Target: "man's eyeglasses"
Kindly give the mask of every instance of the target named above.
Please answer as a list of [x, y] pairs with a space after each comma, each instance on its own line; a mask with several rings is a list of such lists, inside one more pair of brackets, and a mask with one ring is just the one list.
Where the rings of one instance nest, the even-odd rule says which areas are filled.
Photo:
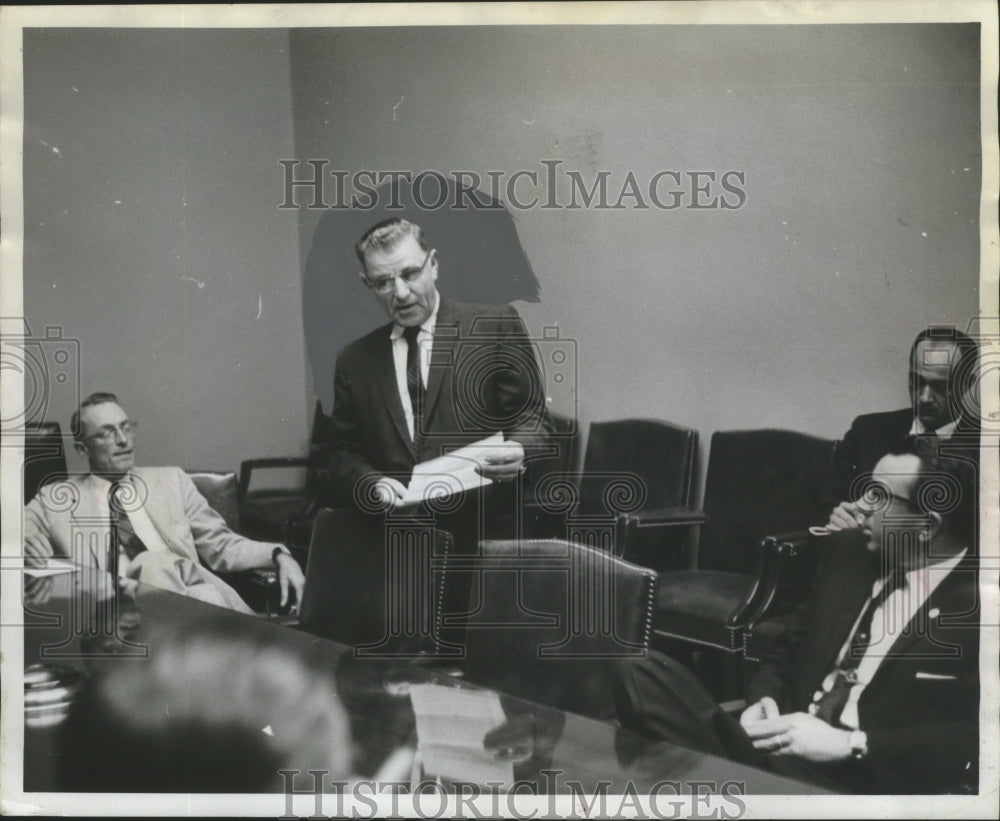
[[427, 253], [422, 264], [419, 268], [411, 268], [393, 276], [381, 276], [373, 279], [365, 277], [366, 282], [372, 290], [381, 295], [387, 295], [394, 290], [396, 280], [400, 279], [408, 286], [415, 282], [421, 277], [434, 250], [430, 249]]
[[133, 420], [127, 420], [116, 426], [108, 425], [104, 426], [98, 431], [85, 437], [85, 441], [90, 441], [111, 442], [119, 433], [125, 437], [129, 437], [135, 434], [138, 428], [138, 423]]
[[893, 492], [887, 487], [868, 488], [855, 502], [858, 511], [864, 515], [873, 515], [878, 512], [886, 510], [894, 501], [903, 503], [918, 512], [923, 513], [923, 508], [919, 503], [905, 496]]

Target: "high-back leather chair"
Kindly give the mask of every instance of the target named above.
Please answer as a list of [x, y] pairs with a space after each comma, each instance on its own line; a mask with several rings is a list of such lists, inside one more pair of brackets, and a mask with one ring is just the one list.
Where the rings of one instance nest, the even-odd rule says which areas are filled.
[[661, 573], [653, 643], [668, 649], [671, 642], [679, 641], [735, 654], [742, 652], [743, 626], [761, 604], [756, 598], [766, 592], [768, 580], [760, 577], [762, 539], [767, 535], [803, 529], [827, 520], [821, 492], [828, 474], [834, 441], [788, 430], [755, 430], [716, 432], [712, 438], [704, 501], [705, 522], [700, 534], [696, 568]]
[[416, 521], [363, 513], [355, 510], [322, 509], [315, 519], [300, 613], [300, 626], [308, 632], [354, 646], [358, 657], [433, 657], [445, 653], [440, 637], [442, 567], [447, 563], [452, 546], [451, 534]]
[[24, 434], [24, 503], [31, 501], [43, 485], [66, 476], [67, 468], [64, 446], [60, 425], [55, 422], [26, 423]]
[[[582, 472], [576, 476], [578, 501], [554, 527], [550, 522], [546, 536], [571, 537], [575, 525], [597, 527], [602, 521], [612, 525], [613, 540], [620, 555], [653, 567], [671, 563], [670, 556], [678, 552], [684, 533], [675, 526], [696, 523], [701, 519], [690, 508], [698, 435], [696, 431], [656, 419], [625, 419], [591, 423]], [[550, 509], [559, 510], [563, 489], [543, 478], [540, 483], [538, 505], [545, 507], [545, 496], [551, 497]]]
[[574, 482], [578, 472], [580, 436], [577, 419], [549, 411], [548, 419], [552, 432], [550, 440], [551, 455], [532, 458], [528, 464], [523, 491], [524, 526], [523, 531], [525, 537], [542, 537], [562, 534], [562, 517], [554, 515], [553, 511], [546, 510], [539, 496], [539, 483], [548, 477], [563, 476]]
[[469, 680], [529, 700], [602, 719], [614, 718], [612, 691], [615, 668], [622, 658], [644, 656], [649, 643], [656, 589], [656, 572], [624, 561], [611, 553], [563, 540], [481, 541], [478, 558], [455, 557], [462, 565], [450, 564], [445, 574], [446, 587], [458, 571], [475, 573], [465, 625], [465, 674]]
[[186, 472], [202, 495], [213, 509], [220, 514], [230, 529], [237, 532], [241, 532], [241, 525], [238, 495], [238, 477], [236, 473], [231, 471], [215, 471], [187, 470]]

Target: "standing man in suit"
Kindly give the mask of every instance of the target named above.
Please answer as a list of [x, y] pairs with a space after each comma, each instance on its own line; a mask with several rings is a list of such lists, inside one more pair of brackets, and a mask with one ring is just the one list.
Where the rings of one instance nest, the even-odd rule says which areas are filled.
[[[249, 540], [233, 532], [209, 505], [185, 472], [177, 467], [135, 468], [135, 426], [114, 394], [101, 391], [83, 400], [70, 425], [76, 433], [75, 449], [88, 460], [90, 473], [44, 486], [24, 510], [24, 542], [28, 566], [43, 566], [50, 556], [66, 557], [97, 568], [111, 577], [127, 593], [133, 593], [139, 583], [160, 587], [248, 613], [252, 613], [234, 589], [209, 570], [234, 571], [276, 566], [284, 605], [291, 591], [300, 602], [304, 578], [301, 569], [285, 546]], [[101, 538], [74, 540], [74, 531], [82, 529]], [[85, 549], [82, 555], [74, 555], [75, 541]]]
[[747, 685], [747, 706], [738, 721], [722, 711], [692, 675], [668, 658], [656, 656], [624, 669], [616, 695], [620, 721], [628, 728], [767, 769], [837, 791], [853, 793], [934, 793], [975, 790], [978, 776], [979, 632], [975, 472], [968, 461], [938, 455], [934, 443], [913, 439], [913, 451], [886, 455], [877, 463], [873, 476], [880, 493], [868, 493], [856, 503], [864, 518], [862, 529], [839, 539], [817, 575], [813, 594], [791, 615], [786, 630]]
[[[459, 303], [442, 296], [437, 289], [439, 259], [417, 224], [395, 217], [372, 226], [355, 245], [362, 267], [361, 278], [392, 321], [348, 345], [337, 358], [332, 423], [334, 438], [331, 472], [341, 504], [365, 507], [375, 501], [390, 509], [400, 504], [415, 465], [502, 430], [505, 442], [486, 458], [478, 472], [495, 483], [511, 483], [523, 470], [527, 450], [545, 434], [545, 396], [535, 355], [523, 322], [513, 307]], [[487, 487], [493, 498], [509, 498]]]
[[976, 412], [970, 412], [970, 389], [976, 385], [979, 347], [970, 337], [952, 328], [929, 328], [918, 334], [910, 350], [909, 380], [910, 408], [863, 415], [856, 418], [835, 451], [830, 480], [825, 491], [827, 503], [834, 506], [826, 528], [836, 531], [860, 528], [864, 517], [853, 502], [852, 485], [859, 478], [869, 474], [880, 458], [912, 435], [932, 437], [939, 442], [955, 439], [978, 449], [978, 421]]

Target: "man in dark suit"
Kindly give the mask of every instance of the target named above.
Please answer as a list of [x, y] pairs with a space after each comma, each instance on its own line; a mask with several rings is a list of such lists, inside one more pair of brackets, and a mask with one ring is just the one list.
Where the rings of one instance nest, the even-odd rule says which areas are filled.
[[869, 474], [879, 459], [912, 435], [936, 437], [937, 441], [970, 446], [970, 450], [978, 449], [978, 408], [974, 408], [978, 371], [978, 347], [974, 340], [950, 327], [930, 327], [916, 337], [910, 352], [909, 388], [911, 407], [893, 411], [861, 415], [856, 419], [835, 450], [831, 476], [824, 493], [826, 503], [833, 506], [827, 528], [834, 531], [861, 527], [862, 514], [854, 507], [852, 485]]
[[873, 477], [882, 493], [870, 493], [858, 503], [865, 521], [862, 530], [839, 537], [816, 578], [814, 594], [789, 618], [787, 629], [747, 685], [747, 706], [738, 721], [722, 711], [687, 670], [659, 655], [626, 667], [617, 685], [618, 716], [625, 727], [771, 770], [836, 791], [855, 793], [934, 793], [976, 790], [978, 775], [979, 680], [978, 675], [979, 620], [976, 542], [976, 497], [974, 472], [969, 462], [937, 455], [933, 443], [913, 441], [914, 453], [887, 454], [877, 463]]
[[545, 394], [535, 355], [523, 322], [513, 307], [459, 303], [441, 296], [437, 291], [438, 265], [437, 251], [429, 246], [419, 225], [395, 217], [372, 226], [359, 240], [355, 249], [363, 267], [360, 276], [392, 321], [348, 345], [338, 357], [334, 390], [332, 475], [340, 502], [365, 508], [376, 502], [391, 509], [403, 501], [414, 465], [501, 431], [504, 435], [504, 446], [492, 449], [478, 470], [494, 483], [509, 483], [522, 473], [527, 449], [545, 436]]

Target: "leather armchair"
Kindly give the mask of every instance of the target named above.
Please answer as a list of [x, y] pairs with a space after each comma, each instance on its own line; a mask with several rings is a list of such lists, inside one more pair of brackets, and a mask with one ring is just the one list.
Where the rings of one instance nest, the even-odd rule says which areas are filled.
[[309, 553], [299, 625], [305, 631], [354, 646], [357, 658], [397, 658], [431, 660], [457, 657], [460, 649], [448, 647], [440, 638], [443, 574], [454, 543], [451, 534], [419, 519], [369, 514], [354, 510], [322, 509], [316, 516]]
[[24, 505], [31, 501], [43, 485], [66, 476], [67, 468], [64, 446], [60, 425], [55, 422], [26, 423], [24, 434], [24, 454], [23, 475]]
[[617, 558], [612, 551], [599, 550], [581, 544], [552, 539], [482, 541], [478, 557], [453, 557], [445, 572], [446, 590], [458, 573], [474, 573], [468, 611], [462, 618], [465, 629], [465, 674], [470, 681], [539, 703], [601, 719], [614, 718], [612, 689], [616, 665], [623, 658], [645, 655], [649, 643], [656, 592], [656, 572]]
[[666, 651], [676, 650], [678, 644], [713, 649], [729, 656], [725, 693], [737, 690], [735, 662], [742, 659], [744, 626], [779, 606], [790, 606], [796, 595], [806, 594], [790, 559], [798, 549], [782, 538], [765, 540], [766, 535], [807, 528], [823, 519], [825, 508], [822, 497], [834, 443], [829, 440], [792, 431], [767, 429], [715, 433], [712, 438], [704, 501], [705, 523], [701, 530], [695, 568], [661, 573], [653, 643]]
[[557, 527], [551, 527], [548, 535], [605, 547], [614, 544], [619, 555], [657, 569], [678, 566], [689, 527], [702, 521], [704, 515], [690, 509], [698, 436], [696, 431], [655, 419], [628, 419], [591, 423], [582, 473], [543, 477], [538, 483], [536, 504], [562, 516]]
[[[332, 436], [329, 417], [324, 414], [318, 401], [315, 409], [308, 455], [253, 458], [241, 462], [238, 494], [242, 524], [246, 534], [255, 539], [282, 542], [303, 562], [308, 548], [314, 519], [328, 493], [328, 467]], [[288, 487], [254, 487], [254, 474], [276, 470], [287, 472], [294, 470], [306, 473], [304, 485]]]

